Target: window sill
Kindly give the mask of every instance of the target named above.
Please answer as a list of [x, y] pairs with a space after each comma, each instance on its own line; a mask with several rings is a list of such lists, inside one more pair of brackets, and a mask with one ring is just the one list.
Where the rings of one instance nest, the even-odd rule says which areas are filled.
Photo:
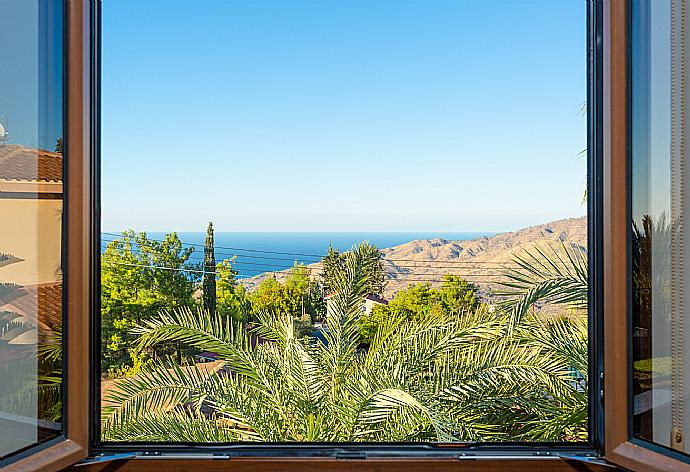
[[183, 459], [175, 456], [165, 459], [147, 459], [143, 458], [99, 463], [78, 465], [72, 469], [76, 472], [120, 471], [125, 472], [146, 471], [155, 470], [159, 472], [177, 471], [182, 472], [193, 470], [216, 471], [234, 470], [244, 472], [278, 472], [291, 471], [327, 472], [349, 471], [404, 472], [487, 471], [536, 472], [542, 471], [585, 472], [598, 472], [618, 470], [613, 466], [549, 457], [518, 458], [514, 456], [497, 457], [435, 458], [386, 458], [364, 459], [245, 457], [233, 458]]

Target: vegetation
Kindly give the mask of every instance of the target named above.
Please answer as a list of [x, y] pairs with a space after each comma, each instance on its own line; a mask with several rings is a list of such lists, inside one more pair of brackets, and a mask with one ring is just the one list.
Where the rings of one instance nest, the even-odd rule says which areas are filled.
[[204, 309], [212, 313], [216, 311], [216, 273], [215, 275], [216, 266], [214, 246], [214, 234], [213, 225], [210, 221], [209, 223], [205, 240], [204, 253], [203, 299], [203, 303]]
[[[252, 328], [232, 317], [184, 307], [166, 310], [138, 322], [133, 329], [137, 353], [173, 342], [217, 353], [222, 361], [213, 368], [161, 358], [143, 368], [141, 374], [120, 380], [106, 396], [103, 412], [103, 436], [105, 440], [206, 442], [215, 441], [392, 441], [569, 440], [586, 438], [587, 398], [587, 325], [581, 309], [586, 305], [586, 259], [573, 247], [538, 249], [517, 260], [521, 268], [509, 272], [504, 304], [495, 310], [476, 301], [476, 290], [464, 281], [450, 278], [438, 291], [424, 286], [410, 287], [388, 310], [406, 315], [381, 318], [370, 336], [368, 349], [360, 348], [360, 299], [375, 287], [380, 257], [363, 244], [337, 257], [326, 279], [333, 295], [321, 341], [297, 334], [294, 321], [300, 311], [281, 297], [288, 289], [307, 294], [308, 277], [298, 265], [285, 285], [268, 278], [252, 297], [252, 314], [258, 323]], [[565, 308], [564, 315], [546, 320], [532, 314], [533, 305], [545, 301]]]
[[586, 249], [580, 246], [563, 242], [560, 246], [534, 247], [532, 251], [525, 251], [523, 255], [515, 256], [513, 263], [519, 267], [505, 273], [509, 281], [502, 283], [507, 289], [501, 294], [508, 298], [503, 305], [510, 315], [513, 323], [519, 324], [528, 313], [533, 313], [535, 305], [545, 302], [582, 311], [587, 310], [588, 298], [588, 269]]
[[405, 290], [396, 293], [393, 299], [386, 305], [378, 305], [374, 307], [370, 314], [360, 317], [358, 321], [361, 343], [370, 344], [379, 327], [391, 318], [406, 321], [417, 322], [433, 313], [459, 316], [464, 313], [478, 309], [480, 305], [477, 286], [458, 276], [448, 274], [443, 277], [443, 283], [439, 289], [432, 288], [430, 283], [411, 285]]
[[[199, 267], [189, 261], [195, 249], [184, 247], [176, 233], [167, 234], [162, 242], [149, 239], [145, 232], [124, 231], [121, 237], [109, 243], [101, 258], [101, 297], [103, 361], [104, 370], [111, 370], [115, 373], [126, 373], [142, 362], [144, 353], [134, 351], [132, 347], [136, 337], [130, 332], [133, 327], [157, 315], [160, 310], [192, 307], [195, 303], [193, 297], [199, 273]], [[174, 351], [179, 352], [178, 345], [157, 346], [152, 355], [166, 355]]]
[[135, 374], [152, 359], [173, 354], [181, 361], [182, 354], [192, 354], [194, 350], [176, 341], [157, 345], [144, 350], [135, 349], [136, 336], [131, 328], [158, 316], [159, 311], [201, 307], [209, 313], [216, 313], [222, 319], [231, 318], [238, 323], [251, 323], [260, 312], [269, 311], [292, 315], [298, 332], [305, 335], [313, 332], [313, 322], [325, 316], [325, 305], [320, 285], [310, 277], [310, 270], [303, 265], [295, 265], [284, 284], [272, 278], [265, 279], [251, 295], [238, 280], [234, 258], [215, 263], [213, 226], [210, 222], [207, 231], [203, 265], [191, 263], [194, 247], [184, 247], [176, 233], [167, 234], [162, 242], [150, 239], [145, 232], [126, 231], [120, 237], [109, 243], [102, 257], [101, 283], [103, 368], [108, 377], [121, 377]]
[[[385, 271], [383, 265], [383, 256], [377, 246], [364, 242], [359, 245], [359, 249], [372, 262], [366, 270], [368, 271], [365, 275], [367, 285], [363, 292], [378, 295], [382, 295], [386, 286], [385, 279]], [[327, 254], [323, 257], [321, 262], [323, 267], [321, 275], [321, 283], [324, 294], [328, 294], [336, 291], [334, 280], [339, 272], [343, 269], [346, 263], [346, 255], [330, 246]]]
[[251, 319], [251, 303], [249, 295], [243, 285], [239, 284], [236, 277], [238, 273], [233, 267], [234, 258], [231, 260], [224, 260], [216, 265], [215, 269], [216, 287], [216, 311], [222, 318], [231, 317], [240, 322], [246, 323]]
[[285, 282], [281, 283], [274, 278], [270, 277], [263, 280], [251, 296], [252, 312], [257, 319], [263, 313], [270, 312], [284, 314], [308, 323], [312, 323], [317, 319], [322, 319], [325, 314], [325, 304], [323, 300], [323, 293], [319, 284], [310, 277], [310, 270], [306, 266], [295, 264], [291, 270]]

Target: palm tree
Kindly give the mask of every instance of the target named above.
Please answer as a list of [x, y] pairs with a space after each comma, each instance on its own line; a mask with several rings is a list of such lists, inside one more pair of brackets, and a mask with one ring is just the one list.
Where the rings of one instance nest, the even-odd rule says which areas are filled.
[[377, 263], [359, 246], [346, 253], [344, 265], [330, 277], [335, 293], [326, 321], [325, 342], [297, 337], [291, 316], [267, 311], [259, 316], [259, 327], [251, 331], [232, 320], [202, 311], [181, 310], [165, 313], [137, 327], [139, 350], [164, 342], [175, 341], [218, 353], [223, 362], [214, 370], [198, 365], [159, 361], [145, 368], [141, 375], [121, 380], [105, 397], [102, 426], [104, 440], [204, 442], [250, 441], [374, 442], [383, 441], [430, 441], [451, 442], [554, 437], [554, 428], [534, 435], [539, 420], [563, 414], [560, 405], [571, 398], [572, 380], [558, 355], [530, 341], [505, 318], [485, 308], [459, 314], [434, 313], [418, 321], [388, 320], [377, 332], [367, 351], [358, 348], [357, 320], [360, 299], [368, 289], [371, 264]]
[[[502, 294], [506, 298], [504, 306], [516, 331], [516, 335], [524, 344], [554, 358], [561, 370], [569, 370], [571, 388], [564, 391], [564, 395], [543, 404], [522, 405], [534, 413], [536, 420], [528, 424], [526, 437], [533, 440], [587, 439], [588, 385], [588, 328], [586, 312], [588, 305], [588, 267], [586, 249], [579, 245], [562, 241], [560, 245], [536, 246], [513, 259], [513, 263], [519, 268], [505, 271], [506, 280], [503, 284], [506, 289]], [[539, 316], [533, 313], [533, 307], [540, 302], [567, 309], [556, 316]]]

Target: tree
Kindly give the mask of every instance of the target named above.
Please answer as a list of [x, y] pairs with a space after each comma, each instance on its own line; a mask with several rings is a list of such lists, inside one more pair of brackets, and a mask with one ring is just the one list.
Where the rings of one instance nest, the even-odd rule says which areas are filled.
[[232, 266], [234, 262], [235, 258], [228, 260], [224, 260], [216, 265], [216, 295], [217, 305], [216, 310], [223, 318], [231, 317], [239, 321], [246, 322], [250, 320], [251, 310], [251, 303], [246, 290], [242, 285], [238, 283], [236, 277], [238, 273]]
[[[366, 263], [363, 268], [366, 273], [367, 282], [366, 293], [375, 294], [381, 296], [385, 289], [386, 284], [385, 279], [385, 271], [383, 265], [383, 255], [377, 247], [365, 241], [358, 246], [358, 249], [362, 254]], [[323, 292], [327, 294], [333, 292], [333, 278], [338, 271], [343, 269], [346, 258], [345, 253], [341, 253], [329, 245], [328, 253], [321, 260], [323, 268], [321, 278], [321, 283], [323, 288]]]
[[362, 315], [358, 321], [360, 340], [363, 344], [369, 345], [373, 340], [380, 327], [391, 321], [415, 321], [422, 320], [432, 313], [437, 314], [444, 312], [439, 307], [440, 294], [428, 283], [410, 285], [407, 289], [397, 292], [392, 300], [386, 305], [376, 305], [368, 315]]
[[295, 264], [283, 284], [270, 277], [263, 280], [251, 297], [253, 314], [258, 317], [263, 312], [287, 314], [295, 318], [312, 323], [318, 318], [323, 317], [325, 313], [325, 305], [322, 292], [317, 282], [311, 279], [309, 269], [303, 264]]
[[[313, 344], [296, 336], [292, 315], [272, 316], [261, 313], [257, 330], [249, 333], [242, 325], [223, 322], [217, 315], [186, 309], [160, 314], [135, 328], [139, 350], [173, 340], [183, 341], [197, 348], [217, 352], [225, 362], [221, 371], [160, 361], [146, 368], [141, 376], [120, 380], [108, 394], [103, 412], [103, 431], [105, 440], [206, 442], [211, 441], [308, 441], [321, 442], [430, 441], [451, 442], [530, 439], [557, 440], [586, 434], [586, 405], [569, 403], [578, 392], [564, 366], [587, 355], [586, 342], [568, 342], [573, 331], [567, 328], [565, 339], [558, 326], [541, 332], [538, 323], [513, 327], [510, 316], [497, 316], [481, 306], [464, 317], [436, 312], [417, 322], [395, 319], [383, 324], [365, 353], [358, 350], [359, 301], [368, 288], [365, 254], [356, 248], [347, 253], [343, 269], [333, 273], [334, 307], [327, 316], [326, 342]], [[251, 341], [256, 333], [267, 342], [256, 344]]]
[[440, 302], [446, 310], [452, 313], [460, 314], [464, 312], [473, 310], [479, 306], [479, 299], [477, 295], [478, 291], [478, 287], [474, 284], [457, 275], [447, 274], [443, 278], [443, 283], [438, 291], [439, 293]]
[[209, 222], [205, 239], [204, 254], [204, 267], [203, 290], [203, 305], [204, 309], [210, 312], [216, 312], [216, 265], [214, 249], [214, 232], [212, 222]]
[[302, 321], [312, 323], [318, 318], [322, 318], [325, 314], [326, 308], [322, 290], [319, 284], [311, 278], [310, 270], [303, 264], [295, 264], [285, 282], [285, 287], [289, 297], [299, 298], [300, 311], [299, 316]]
[[252, 312], [254, 316], [258, 316], [264, 312], [268, 312], [281, 313], [296, 317], [300, 314], [299, 297], [295, 298], [291, 298], [285, 289], [285, 286], [279, 282], [273, 277], [268, 277], [261, 282], [257, 288], [251, 295]]
[[328, 294], [333, 291], [329, 283], [336, 271], [340, 270], [344, 263], [345, 259], [345, 255], [333, 248], [333, 246], [329, 244], [329, 248], [326, 255], [321, 259], [322, 269], [320, 277], [324, 293]]
[[[199, 267], [189, 262], [194, 248], [184, 248], [176, 233], [167, 234], [162, 242], [149, 239], [145, 232], [139, 233], [129, 230], [107, 245], [101, 260], [101, 288], [103, 367], [117, 369], [133, 365], [131, 348], [134, 338], [130, 331], [133, 326], [156, 315], [159, 310], [194, 306], [193, 294], [198, 277]], [[164, 352], [164, 347], [159, 347], [159, 351]]]
[[[588, 262], [585, 248], [563, 240], [560, 245], [536, 246], [514, 257], [514, 263], [520, 267], [503, 273], [508, 280], [502, 284], [506, 289], [501, 293], [506, 298], [503, 308], [506, 313], [510, 330], [525, 343], [539, 348], [539, 355], [550, 356], [559, 367], [568, 372], [571, 389], [566, 390], [560, 398], [545, 411], [540, 405], [522, 405], [532, 410], [536, 419], [529, 424], [528, 437], [534, 440], [551, 440], [556, 437], [583, 439], [587, 438], [588, 384], [588, 336], [587, 311], [589, 295], [588, 284]], [[533, 313], [532, 307], [540, 302], [567, 309], [566, 315], [544, 321]]]
[[359, 322], [361, 343], [369, 344], [380, 326], [389, 319], [398, 319], [416, 322], [426, 317], [440, 313], [457, 316], [473, 312], [479, 308], [478, 287], [459, 276], [447, 274], [443, 278], [443, 283], [439, 289], [432, 288], [430, 283], [415, 284], [411, 285], [405, 290], [397, 292], [392, 300], [386, 305], [376, 305], [369, 314], [362, 316]]
[[430, 313], [434, 307], [440, 303], [440, 295], [438, 291], [432, 288], [430, 283], [422, 283], [409, 285], [407, 289], [397, 292], [394, 297], [387, 306], [388, 311], [400, 315], [402, 315], [408, 319], [420, 319]]

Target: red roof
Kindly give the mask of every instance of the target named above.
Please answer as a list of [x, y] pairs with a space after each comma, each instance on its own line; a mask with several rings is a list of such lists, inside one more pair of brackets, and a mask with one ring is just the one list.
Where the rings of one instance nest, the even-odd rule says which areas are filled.
[[48, 329], [61, 326], [62, 322], [62, 286], [61, 282], [55, 282], [23, 287], [19, 297], [7, 302], [0, 301], [0, 309], [17, 313], [27, 318], [31, 323], [44, 329]]
[[63, 159], [61, 154], [44, 150], [35, 149], [18, 145], [0, 145], [0, 180], [23, 181], [32, 181], [61, 182], [63, 174]]

